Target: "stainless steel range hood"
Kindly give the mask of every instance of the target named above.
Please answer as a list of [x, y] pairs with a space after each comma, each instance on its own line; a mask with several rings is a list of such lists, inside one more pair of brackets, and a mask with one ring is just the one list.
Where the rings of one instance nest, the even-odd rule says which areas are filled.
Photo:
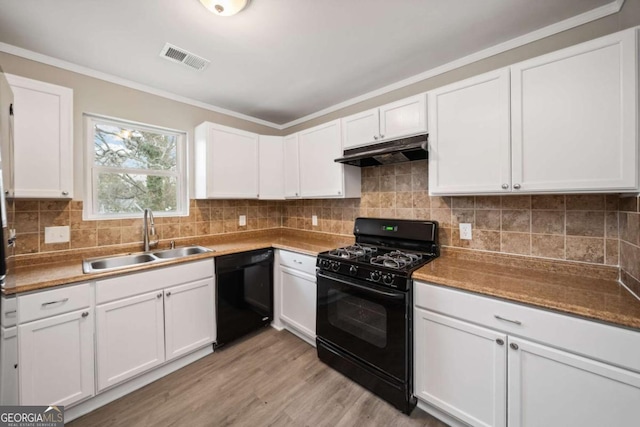
[[370, 145], [344, 150], [343, 157], [334, 160], [337, 162], [359, 167], [363, 167], [390, 164], [423, 159], [427, 159], [427, 148], [428, 134], [423, 134], [417, 136]]

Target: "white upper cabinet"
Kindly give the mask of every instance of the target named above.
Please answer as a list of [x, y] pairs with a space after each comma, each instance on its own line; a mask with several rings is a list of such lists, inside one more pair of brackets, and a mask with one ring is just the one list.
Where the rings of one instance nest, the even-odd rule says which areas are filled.
[[285, 199], [285, 194], [284, 172], [285, 174], [284, 157], [283, 137], [259, 135], [259, 199]]
[[637, 138], [638, 106], [637, 30], [633, 29], [601, 38], [511, 66], [512, 107], [513, 189], [525, 192], [580, 191], [619, 191], [638, 189], [638, 145]]
[[637, 29], [630, 29], [516, 64], [508, 68], [452, 84], [429, 92], [430, 116], [430, 147], [429, 158], [431, 194], [568, 193], [601, 192], [634, 192], [640, 189], [637, 121], [638, 102]]
[[299, 166], [301, 197], [330, 197], [343, 198], [360, 196], [360, 172], [358, 168], [337, 163], [333, 160], [342, 156], [341, 129], [340, 120], [336, 120], [302, 131], [298, 133], [299, 143]]
[[59, 198], [68, 199], [73, 197], [73, 134], [72, 130], [73, 102], [73, 90], [65, 87], [7, 74], [7, 79], [14, 94], [14, 188], [15, 198]]
[[507, 184], [510, 189], [511, 173], [509, 106], [509, 69], [501, 69], [437, 89], [429, 93], [429, 124], [430, 134], [429, 171], [429, 187], [432, 194], [487, 193], [502, 191], [502, 184]]
[[300, 197], [300, 186], [299, 163], [299, 156], [298, 133], [284, 137], [283, 158], [284, 156], [284, 192], [285, 198], [296, 198]]
[[342, 119], [343, 148], [346, 149], [368, 144], [427, 132], [426, 109], [426, 94], [420, 94], [415, 96], [391, 103], [384, 106], [359, 113]]
[[258, 199], [259, 189], [258, 179], [259, 173], [258, 142], [259, 138], [257, 134], [208, 122], [204, 122], [195, 128], [195, 198], [244, 199]]

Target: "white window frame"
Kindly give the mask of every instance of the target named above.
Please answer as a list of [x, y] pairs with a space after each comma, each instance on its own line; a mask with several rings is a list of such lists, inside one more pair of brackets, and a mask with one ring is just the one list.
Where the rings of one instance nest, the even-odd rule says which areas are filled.
[[[183, 131], [100, 115], [84, 113], [85, 129], [85, 173], [83, 215], [83, 220], [130, 219], [142, 218], [142, 209], [139, 213], [112, 213], [106, 214], [98, 212], [97, 185], [99, 172], [146, 174], [157, 176], [167, 176], [176, 178], [177, 186], [176, 192], [177, 196], [177, 206], [176, 211], [169, 212], [163, 211], [153, 211], [155, 217], [166, 217], [189, 216], [188, 172], [186, 159], [188, 158], [187, 132]], [[176, 171], [166, 171], [131, 168], [121, 168], [101, 166], [95, 164], [94, 132], [96, 124], [108, 124], [118, 126], [127, 126], [140, 130], [177, 136]]]

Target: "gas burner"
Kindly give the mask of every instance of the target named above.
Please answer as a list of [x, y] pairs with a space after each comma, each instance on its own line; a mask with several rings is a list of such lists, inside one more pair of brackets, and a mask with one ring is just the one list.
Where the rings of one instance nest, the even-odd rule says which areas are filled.
[[329, 252], [329, 255], [336, 257], [347, 259], [355, 258], [357, 256], [347, 250], [347, 248], [339, 248]]
[[422, 255], [395, 250], [386, 254], [373, 257], [370, 261], [371, 265], [383, 266], [389, 268], [400, 270], [418, 263], [422, 260]]
[[377, 252], [377, 248], [375, 247], [362, 245], [357, 243], [356, 244], [343, 248], [347, 251], [357, 256], [360, 256], [372, 254]]
[[422, 259], [422, 255], [413, 253], [404, 252], [396, 250], [391, 252], [386, 255], [395, 259], [400, 259], [408, 263], [413, 263], [418, 261]]

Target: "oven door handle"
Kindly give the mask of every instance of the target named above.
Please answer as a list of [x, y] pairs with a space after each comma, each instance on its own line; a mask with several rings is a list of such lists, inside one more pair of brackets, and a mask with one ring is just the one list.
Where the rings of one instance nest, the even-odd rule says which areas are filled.
[[387, 298], [396, 299], [404, 299], [405, 297], [404, 293], [387, 292], [364, 286], [338, 278], [326, 275], [318, 271], [317, 276], [323, 278], [341, 283], [347, 286], [357, 288], [361, 290]]

